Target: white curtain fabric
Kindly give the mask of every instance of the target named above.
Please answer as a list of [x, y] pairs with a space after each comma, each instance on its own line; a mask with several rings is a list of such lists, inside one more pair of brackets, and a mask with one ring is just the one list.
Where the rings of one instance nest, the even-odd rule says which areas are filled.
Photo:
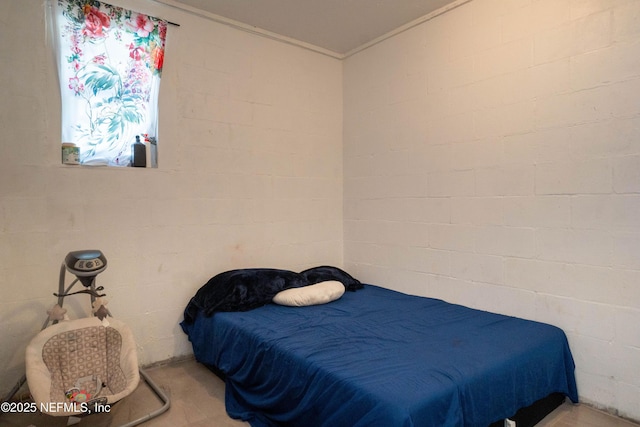
[[158, 124], [158, 94], [163, 61], [167, 25], [166, 21], [94, 0], [52, 0], [53, 5], [56, 57], [58, 66], [62, 103], [62, 143], [74, 143], [80, 147], [80, 160], [82, 164], [107, 164], [111, 166], [129, 166], [131, 159], [131, 146], [139, 134], [141, 142], [156, 143]]

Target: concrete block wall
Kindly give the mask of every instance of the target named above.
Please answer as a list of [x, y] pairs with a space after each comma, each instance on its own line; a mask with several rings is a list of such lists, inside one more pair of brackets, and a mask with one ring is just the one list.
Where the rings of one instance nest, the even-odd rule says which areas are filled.
[[576, 360], [580, 399], [628, 418], [640, 419], [640, 247], [640, 4], [636, 0], [474, 0], [344, 60], [344, 266], [364, 281], [466, 305], [555, 324], [566, 331]]
[[[190, 353], [192, 348], [178, 325], [187, 301], [212, 275], [230, 268], [271, 267], [299, 270], [319, 264], [342, 264], [342, 65], [338, 60], [222, 25], [196, 15], [143, 0], [114, 1], [109, 2], [179, 23], [180, 27], [169, 26], [160, 102], [159, 169], [97, 168], [60, 165], [60, 98], [54, 61], [45, 38], [45, 9], [43, 0], [0, 0], [0, 78], [3, 94], [0, 100], [0, 319], [0, 395], [4, 396], [24, 372], [24, 350], [29, 340], [39, 331], [48, 310], [55, 302], [60, 264], [70, 250], [96, 248], [105, 252], [109, 266], [96, 280], [105, 287], [111, 312], [133, 328], [142, 365]], [[88, 310], [88, 299], [69, 297], [65, 303], [72, 319]]]
[[[134, 329], [142, 364], [191, 352], [177, 324], [186, 301], [211, 274], [230, 267], [265, 266], [299, 269], [321, 263], [341, 265], [343, 258], [347, 269], [363, 280], [405, 291], [556, 324], [567, 331], [576, 361], [582, 401], [639, 420], [640, 279], [640, 225], [636, 215], [640, 185], [640, 80], [640, 2], [633, 0], [475, 0], [353, 56], [342, 62], [236, 30], [194, 15], [141, 0], [110, 1], [180, 23], [180, 28], [170, 27], [161, 94], [160, 168], [156, 170], [91, 169], [60, 166], [58, 85], [46, 41], [43, 2], [0, 0], [0, 79], [5, 95], [0, 102], [0, 353], [0, 396], [22, 375], [24, 347], [39, 328], [54, 298], [60, 263], [67, 251], [95, 247], [105, 251], [110, 265], [97, 281], [108, 289], [111, 310]], [[84, 299], [65, 303], [72, 316], [87, 312]]]

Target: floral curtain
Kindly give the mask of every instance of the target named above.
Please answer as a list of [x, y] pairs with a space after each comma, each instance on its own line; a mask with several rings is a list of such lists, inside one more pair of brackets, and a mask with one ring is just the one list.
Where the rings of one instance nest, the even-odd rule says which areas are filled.
[[72, 142], [80, 147], [80, 161], [84, 164], [108, 164], [112, 166], [129, 166], [131, 159], [131, 146], [136, 140], [136, 135], [155, 145], [157, 134], [157, 102], [161, 73], [163, 64], [167, 22], [159, 19], [94, 0], [52, 0], [57, 3], [54, 13], [57, 32], [57, 56], [62, 97], [62, 142]]

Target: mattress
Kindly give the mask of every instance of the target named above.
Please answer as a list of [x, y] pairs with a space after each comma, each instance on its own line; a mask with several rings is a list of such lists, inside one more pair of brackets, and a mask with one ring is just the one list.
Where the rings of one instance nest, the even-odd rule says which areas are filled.
[[182, 323], [183, 330], [189, 335], [197, 361], [224, 373], [226, 386], [225, 405], [230, 417], [249, 421], [252, 426], [487, 426], [553, 393], [562, 393], [576, 403], [578, 398], [574, 374], [574, 363], [564, 331], [555, 326], [451, 304], [441, 300], [408, 295], [373, 285], [366, 285], [360, 291], [344, 293], [342, 298], [328, 304], [304, 307], [290, 307], [271, 304], [245, 312], [219, 312], [208, 318], [200, 312], [192, 324]]

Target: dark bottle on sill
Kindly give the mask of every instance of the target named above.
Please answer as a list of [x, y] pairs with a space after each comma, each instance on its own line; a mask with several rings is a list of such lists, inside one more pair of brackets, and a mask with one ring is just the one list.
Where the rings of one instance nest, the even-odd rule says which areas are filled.
[[146, 167], [146, 146], [140, 141], [140, 137], [138, 134], [136, 137], [136, 142], [132, 146], [132, 167]]

